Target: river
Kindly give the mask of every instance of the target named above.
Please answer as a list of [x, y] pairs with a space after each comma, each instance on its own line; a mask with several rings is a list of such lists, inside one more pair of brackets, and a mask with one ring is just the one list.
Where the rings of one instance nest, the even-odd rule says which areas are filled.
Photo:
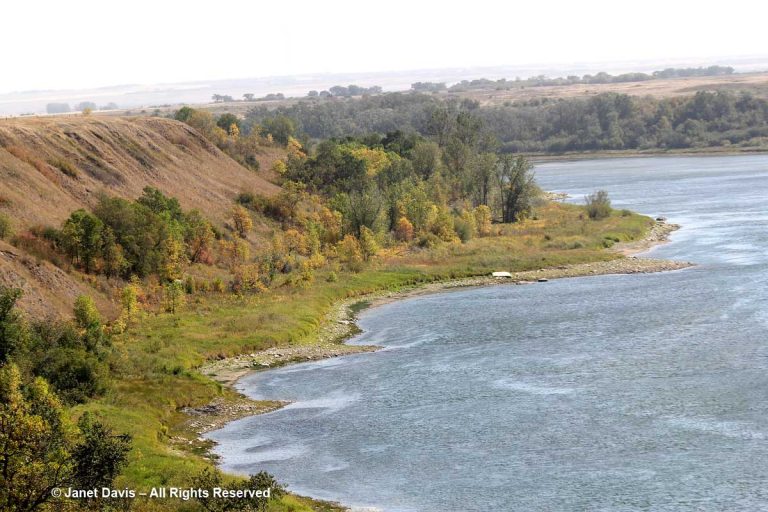
[[287, 408], [268, 414], [239, 420], [212, 434], [224, 469], [245, 474], [265, 469], [299, 493], [387, 511], [768, 511], [768, 191], [768, 156], [634, 158], [549, 163], [537, 166], [537, 179], [544, 189], [570, 193], [574, 202], [598, 188], [607, 189], [615, 206], [664, 217], [683, 226], [668, 244], [653, 249], [648, 255], [696, 262], [695, 268], [661, 274], [600, 276], [559, 280], [527, 286], [496, 286], [418, 296], [365, 311], [358, 322], [364, 331], [352, 343], [382, 345], [382, 351], [256, 373], [241, 379], [237, 388], [252, 397], [294, 401]]

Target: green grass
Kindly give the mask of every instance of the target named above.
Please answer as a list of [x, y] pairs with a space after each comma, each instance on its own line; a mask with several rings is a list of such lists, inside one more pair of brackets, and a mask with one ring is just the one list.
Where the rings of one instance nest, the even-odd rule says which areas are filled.
[[[602, 221], [587, 220], [583, 208], [559, 204], [549, 204], [537, 209], [537, 218], [513, 225], [500, 226], [503, 235], [470, 240], [467, 244], [448, 244], [434, 249], [398, 255], [387, 251], [361, 273], [338, 272], [338, 279], [332, 283], [327, 280], [328, 271], [318, 272], [313, 282], [306, 288], [277, 287], [262, 295], [243, 297], [223, 295], [202, 296], [179, 314], [145, 315], [141, 322], [115, 341], [114, 384], [106, 396], [79, 408], [76, 412], [87, 409], [100, 414], [118, 431], [131, 433], [135, 441], [129, 464], [118, 484], [142, 489], [154, 485], [188, 485], [191, 477], [211, 463], [196, 433], [183, 426], [188, 418], [179, 408], [207, 404], [216, 398], [232, 396], [233, 392], [196, 371], [207, 359], [247, 353], [271, 347], [313, 343], [325, 316], [338, 301], [378, 291], [391, 290], [441, 280], [482, 275], [497, 270], [518, 271], [618, 258], [617, 254], [604, 250], [605, 239], [632, 240], [643, 237], [652, 223], [652, 219], [634, 214], [624, 215], [617, 211]], [[271, 509], [275, 511], [333, 510], [326, 505], [289, 495]], [[183, 504], [167, 502], [153, 504], [153, 510], [183, 510]]]

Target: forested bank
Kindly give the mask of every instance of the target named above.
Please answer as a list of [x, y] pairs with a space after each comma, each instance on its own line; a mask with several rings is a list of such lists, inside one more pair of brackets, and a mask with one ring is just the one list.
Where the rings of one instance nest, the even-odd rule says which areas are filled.
[[498, 139], [502, 152], [557, 153], [572, 151], [622, 150], [669, 150], [695, 148], [738, 147], [764, 147], [768, 134], [768, 101], [746, 93], [700, 91], [690, 96], [660, 99], [609, 93], [583, 98], [539, 99], [509, 103], [498, 106], [485, 106], [473, 100], [446, 99], [438, 95], [415, 93], [392, 93], [349, 101], [335, 100], [315, 101], [303, 100], [291, 105], [270, 109], [263, 107], [253, 109], [247, 116], [248, 121], [258, 124], [281, 115], [291, 120], [297, 133], [313, 139], [366, 135], [372, 133], [384, 134], [393, 130], [412, 131], [428, 137], [440, 137], [443, 120], [459, 112], [469, 112], [483, 123], [484, 128]]

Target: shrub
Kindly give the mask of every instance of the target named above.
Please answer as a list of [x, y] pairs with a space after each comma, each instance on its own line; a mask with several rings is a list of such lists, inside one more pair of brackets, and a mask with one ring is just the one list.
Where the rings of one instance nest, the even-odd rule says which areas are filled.
[[354, 272], [358, 272], [362, 270], [363, 266], [363, 256], [360, 244], [354, 236], [347, 234], [344, 238], [338, 245], [337, 250], [341, 261], [346, 264], [349, 269]]
[[77, 169], [72, 163], [65, 159], [61, 158], [54, 158], [48, 162], [54, 167], [60, 170], [64, 174], [69, 177], [76, 179], [78, 178], [79, 174]]
[[605, 218], [609, 216], [611, 212], [611, 203], [608, 194], [605, 190], [599, 190], [585, 197], [586, 208], [589, 218], [593, 220], [597, 220]]
[[104, 392], [106, 388], [106, 370], [103, 364], [99, 362], [96, 356], [78, 348], [68, 348], [60, 347], [48, 351], [37, 367], [35, 373], [45, 378], [56, 390], [59, 395], [68, 403], [81, 403]]
[[0, 212], [0, 239], [4, 239], [9, 237], [13, 235], [12, 229], [11, 222], [8, 216]]
[[443, 242], [441, 238], [431, 232], [427, 232], [422, 234], [418, 240], [417, 245], [423, 248], [433, 248], [439, 246]]
[[365, 226], [361, 226], [361, 231], [359, 244], [364, 260], [368, 261], [379, 252], [379, 248], [373, 232]]
[[472, 239], [474, 229], [473, 228], [474, 226], [464, 218], [457, 218], [454, 222], [454, 228], [461, 241], [465, 243]]

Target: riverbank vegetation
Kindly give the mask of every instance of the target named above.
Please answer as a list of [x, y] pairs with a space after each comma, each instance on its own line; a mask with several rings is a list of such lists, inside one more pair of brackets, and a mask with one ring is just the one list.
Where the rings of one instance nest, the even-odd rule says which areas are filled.
[[[283, 155], [268, 172], [281, 190], [271, 194], [243, 188], [226, 206], [227, 218], [219, 223], [151, 186], [131, 200], [102, 193], [89, 209], [77, 209], [58, 225], [21, 226], [11, 239], [15, 247], [111, 294], [120, 311], [114, 318], [103, 319], [88, 296], [78, 297], [72, 320], [30, 320], [17, 311], [18, 290], [3, 288], [0, 312], [0, 345], [7, 382], [2, 391], [28, 409], [31, 420], [18, 428], [31, 429], [42, 420], [58, 427], [42, 427], [41, 444], [65, 438], [56, 429], [67, 419], [67, 441], [57, 456], [76, 475], [81, 444], [95, 437], [102, 443], [89, 451], [113, 453], [109, 468], [96, 476], [118, 487], [146, 490], [153, 486], [188, 486], [201, 481], [221, 481], [236, 489], [245, 485], [243, 479], [211, 472], [211, 456], [190, 416], [213, 402], [237, 399], [236, 393], [200, 373], [199, 368], [208, 361], [274, 348], [318, 344], [318, 330], [335, 303], [353, 297], [443, 280], [487, 275], [493, 271], [525, 271], [620, 258], [606, 249], [616, 242], [641, 239], [653, 223], [646, 217], [612, 210], [605, 196], [599, 215], [592, 215], [585, 207], [549, 201], [535, 183], [534, 169], [525, 157], [500, 152], [499, 141], [473, 106], [444, 105], [430, 113], [430, 132], [395, 130], [383, 133], [349, 134], [316, 142], [305, 138], [288, 115], [275, 115], [256, 124], [226, 114], [217, 117], [186, 108], [175, 116], [199, 130], [208, 141], [247, 164], [249, 148], [280, 147]], [[276, 492], [272, 500], [238, 504], [236, 510], [333, 510], [335, 506]], [[121, 510], [212, 510], [207, 502], [139, 499], [118, 502]], [[17, 497], [9, 497], [16, 510], [52, 510], [102, 507], [100, 503], [54, 500], [49, 494], [32, 508], [22, 508]], [[50, 460], [45, 453], [31, 448], [26, 458]], [[271, 475], [257, 474], [251, 482], [271, 482]], [[47, 410], [35, 404], [44, 395]], [[263, 410], [274, 409], [275, 403], [263, 403]]]

